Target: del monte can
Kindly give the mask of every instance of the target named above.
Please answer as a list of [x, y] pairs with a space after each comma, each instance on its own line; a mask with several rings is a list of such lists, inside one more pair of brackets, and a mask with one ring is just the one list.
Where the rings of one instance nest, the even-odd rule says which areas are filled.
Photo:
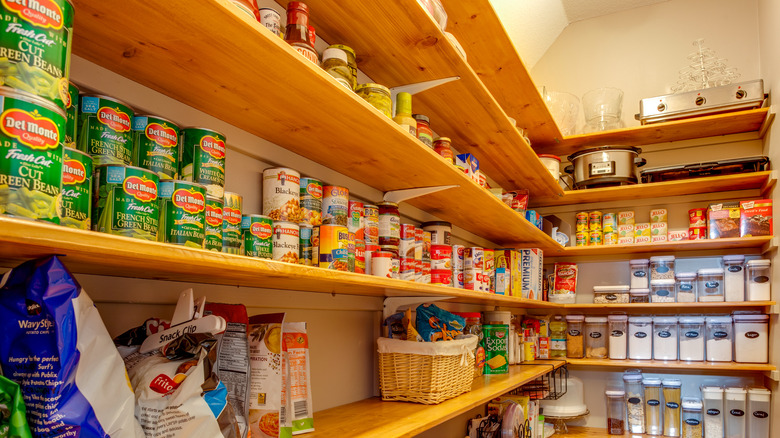
[[58, 223], [59, 218], [57, 205], [61, 189], [63, 156], [62, 135], [65, 124], [65, 112], [49, 102], [32, 95], [0, 86], [0, 213]]
[[102, 165], [96, 167], [94, 178], [93, 201], [93, 230], [96, 231], [153, 241], [157, 240], [158, 235], [159, 217], [158, 189], [159, 179], [156, 174], [145, 169], [135, 167], [119, 165]]
[[241, 223], [244, 239], [245, 256], [271, 259], [273, 253], [272, 246], [273, 226], [273, 222], [271, 218], [267, 216], [257, 215], [244, 215]]
[[207, 190], [207, 194], [211, 196], [222, 197], [224, 193], [225, 175], [226, 140], [224, 135], [216, 131], [205, 128], [188, 127], [180, 130], [181, 160], [180, 165], [180, 177], [185, 180], [205, 185]]
[[243, 199], [241, 195], [231, 192], [225, 192], [223, 200], [223, 212], [222, 233], [223, 237], [222, 252], [231, 254], [244, 255], [243, 245], [242, 216], [242, 209]]
[[205, 237], [205, 225], [206, 191], [204, 186], [194, 183], [177, 180], [162, 180], [159, 185], [160, 213], [160, 231], [158, 241], [196, 248], [202, 248]]
[[87, 230], [91, 228], [92, 187], [93, 161], [89, 155], [78, 150], [65, 147], [64, 152], [62, 179], [62, 194], [60, 206], [60, 224], [69, 227]]
[[155, 172], [162, 178], [173, 179], [177, 177], [179, 160], [179, 128], [177, 124], [161, 117], [148, 115], [136, 115], [133, 119], [133, 141], [135, 154], [134, 161], [135, 165]]
[[131, 108], [121, 101], [110, 97], [99, 95], [81, 95], [80, 100], [78, 138], [78, 149], [86, 152], [92, 155], [96, 165], [110, 164], [131, 165], [133, 154], [133, 145], [132, 134], [133, 112]]
[[206, 200], [205, 221], [205, 232], [204, 249], [219, 252], [223, 251], [223, 238], [224, 202], [222, 198], [207, 196]]

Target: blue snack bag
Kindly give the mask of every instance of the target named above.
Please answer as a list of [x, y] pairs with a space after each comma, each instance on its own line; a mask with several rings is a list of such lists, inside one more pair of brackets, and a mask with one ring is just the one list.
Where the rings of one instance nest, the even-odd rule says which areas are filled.
[[422, 304], [416, 308], [416, 327], [419, 334], [425, 342], [432, 342], [446, 340], [452, 340], [457, 336], [463, 334], [463, 330], [465, 326], [465, 319], [440, 308], [433, 304]]

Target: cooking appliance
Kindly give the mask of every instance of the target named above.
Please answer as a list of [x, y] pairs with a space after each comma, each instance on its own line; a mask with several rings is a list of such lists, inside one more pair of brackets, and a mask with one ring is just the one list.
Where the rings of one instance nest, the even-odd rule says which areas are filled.
[[573, 175], [575, 189], [634, 184], [638, 182], [636, 168], [646, 164], [646, 160], [639, 157], [641, 149], [636, 147], [628, 146], [601, 146], [576, 152], [567, 158], [572, 164], [565, 168], [565, 172]]

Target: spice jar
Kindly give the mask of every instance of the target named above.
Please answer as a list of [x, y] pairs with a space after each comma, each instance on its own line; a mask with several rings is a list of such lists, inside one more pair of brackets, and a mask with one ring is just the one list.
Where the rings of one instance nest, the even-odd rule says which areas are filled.
[[350, 73], [349, 77], [350, 81], [350, 88], [354, 91], [357, 87], [357, 73], [356, 54], [354, 50], [350, 47], [342, 44], [329, 45], [328, 49], [332, 48], [339, 49], [345, 52], [347, 56], [347, 63]]
[[581, 358], [584, 356], [583, 341], [583, 323], [585, 318], [584, 315], [566, 315], [567, 331], [566, 341], [567, 353], [567, 358]]
[[727, 255], [723, 257], [724, 273], [724, 291], [725, 301], [730, 302], [740, 302], [745, 300], [745, 256], [741, 255]]
[[649, 259], [634, 259], [629, 261], [630, 275], [631, 280], [630, 283], [631, 288], [643, 289], [649, 287]]
[[454, 165], [455, 164], [454, 155], [451, 148], [451, 139], [446, 137], [439, 137], [433, 142], [433, 146], [436, 153], [437, 153], [446, 159]]
[[649, 296], [650, 292], [650, 288], [639, 288], [635, 289], [633, 288], [629, 290], [629, 303], [649, 303], [650, 301]]
[[347, 59], [347, 54], [343, 50], [336, 48], [328, 48], [323, 51], [322, 56], [322, 63], [321, 67], [338, 82], [350, 90], [352, 90], [351, 75]]
[[550, 358], [562, 358], [566, 357], [567, 353], [566, 331], [567, 325], [561, 316], [555, 316], [553, 320], [550, 323]]
[[625, 431], [624, 426], [624, 414], [625, 410], [624, 406], [625, 392], [622, 390], [615, 389], [606, 391], [607, 403], [607, 432], [611, 435], [623, 435]]
[[398, 204], [390, 202], [383, 202], [378, 204], [379, 210], [378, 227], [379, 241], [379, 245], [387, 245], [398, 246], [400, 243], [400, 215], [398, 207]]
[[627, 325], [628, 315], [610, 315], [607, 317], [609, 328], [609, 343], [608, 350], [610, 359], [626, 359], [628, 346], [627, 343]]
[[590, 317], [585, 317], [585, 358], [598, 358], [600, 359], [607, 358], [607, 317]]
[[698, 270], [697, 286], [699, 299], [700, 302], [719, 302], [724, 301], [723, 281], [724, 271], [722, 268], [707, 268]]
[[629, 353], [629, 359], [638, 360], [647, 360], [652, 359], [652, 318], [649, 317], [633, 316], [628, 318], [628, 331]]
[[723, 388], [715, 386], [706, 386], [701, 388], [703, 406], [704, 438], [724, 438], [724, 404], [723, 397], [724, 395]]
[[653, 317], [653, 359], [658, 360], [677, 360], [678, 356], [678, 321], [677, 317]]
[[662, 381], [658, 378], [643, 378], [642, 383], [644, 388], [645, 412], [645, 433], [652, 435], [661, 435], [663, 431], [662, 409], [661, 405], [663, 400], [661, 392]]
[[414, 119], [417, 121], [417, 138], [424, 144], [430, 148], [433, 148], [433, 133], [430, 127], [430, 120], [427, 116], [420, 114], [413, 114]]
[[769, 301], [771, 298], [771, 292], [770, 288], [771, 282], [771, 264], [770, 260], [751, 260], [747, 262], [747, 301]]
[[702, 423], [702, 403], [700, 399], [692, 398], [682, 398], [682, 438], [701, 438], [703, 430]]
[[681, 398], [681, 380], [677, 379], [664, 379], [662, 382], [662, 389], [664, 400], [664, 410], [663, 415], [664, 431], [663, 435], [667, 437], [680, 437], [681, 433], [681, 414], [680, 410]]
[[725, 438], [742, 438], [746, 436], [746, 423], [745, 414], [747, 409], [746, 402], [746, 389], [739, 387], [727, 387], [724, 392], [725, 398]]
[[644, 407], [645, 401], [642, 384], [642, 375], [639, 373], [627, 373], [623, 373], [623, 378], [626, 397], [627, 431], [630, 433], [644, 433], [645, 422]]
[[654, 279], [650, 281], [650, 301], [654, 303], [671, 302], [675, 302], [675, 280], [673, 279]]
[[769, 430], [770, 416], [769, 418], [771, 392], [764, 388], [756, 388], [748, 388], [748, 409], [746, 414], [748, 418], [748, 436], [752, 438], [769, 438]]
[[676, 273], [676, 283], [675, 287], [676, 299], [677, 302], [697, 302], [697, 291], [696, 284], [697, 274], [694, 272], [687, 272], [685, 273]]
[[706, 353], [707, 361], [716, 362], [730, 362], [732, 359], [733, 337], [732, 316], [713, 316], [705, 318], [706, 336]]
[[675, 279], [675, 256], [654, 256], [649, 258], [650, 266], [650, 279]]
[[705, 351], [704, 317], [698, 316], [685, 316], [679, 318], [679, 359], [685, 361], [704, 361]]
[[392, 119], [392, 101], [390, 89], [380, 84], [372, 83], [365, 83], [357, 86], [356, 91], [357, 95], [361, 97], [386, 116]]

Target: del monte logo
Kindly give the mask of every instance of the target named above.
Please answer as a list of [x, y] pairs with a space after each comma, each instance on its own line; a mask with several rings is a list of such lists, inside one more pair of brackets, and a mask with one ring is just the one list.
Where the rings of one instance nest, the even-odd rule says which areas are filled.
[[201, 138], [200, 145], [202, 150], [211, 156], [216, 159], [223, 159], [226, 154], [226, 149], [224, 140], [222, 140], [210, 135], [207, 135]]
[[84, 183], [86, 179], [86, 170], [83, 164], [77, 160], [68, 159], [63, 162], [63, 175], [62, 180], [63, 184], [71, 185]]
[[148, 139], [163, 147], [168, 148], [175, 147], [178, 143], [178, 134], [175, 129], [164, 124], [155, 123], [151, 123], [146, 127], [145, 134]]
[[317, 199], [322, 198], [322, 186], [318, 184], [311, 183], [309, 184], [308, 184], [306, 189], [308, 193], [312, 196]]
[[223, 207], [223, 218], [229, 223], [233, 225], [240, 225], [242, 218], [240, 210], [236, 209], [233, 209], [229, 207]]
[[123, 183], [124, 191], [129, 195], [142, 202], [146, 202], [155, 201], [157, 198], [157, 185], [154, 181], [136, 176], [128, 176]]
[[198, 213], [205, 210], [205, 198], [202, 193], [194, 192], [187, 189], [178, 189], [173, 192], [172, 199], [173, 204], [189, 213]]
[[56, 30], [63, 28], [63, 13], [61, 8], [52, 0], [2, 0], [3, 5], [9, 10], [14, 12], [26, 21], [36, 26]]
[[0, 114], [0, 129], [8, 136], [16, 139], [23, 144], [34, 149], [56, 149], [59, 145], [59, 129], [53, 120], [42, 116], [36, 111], [30, 112], [20, 109], [9, 109]]
[[118, 132], [127, 132], [131, 130], [132, 124], [132, 120], [130, 116], [124, 112], [110, 107], [101, 107], [97, 113], [97, 119], [101, 123]]
[[223, 209], [217, 205], [206, 205], [206, 222], [210, 225], [216, 227], [222, 225], [223, 219]]
[[250, 230], [251, 234], [256, 236], [262, 239], [266, 239], [271, 237], [273, 232], [271, 225], [266, 223], [253, 223]]

